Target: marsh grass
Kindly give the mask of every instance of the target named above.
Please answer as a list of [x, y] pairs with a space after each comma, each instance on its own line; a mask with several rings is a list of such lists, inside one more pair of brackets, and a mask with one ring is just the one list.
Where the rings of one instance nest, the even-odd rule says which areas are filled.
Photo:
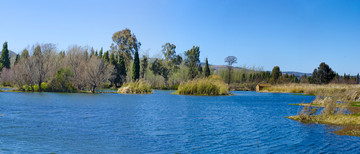
[[151, 94], [152, 92], [151, 85], [147, 82], [143, 80], [139, 80], [134, 82], [132, 81], [125, 84], [121, 87], [118, 89], [118, 93], [133, 94]]
[[302, 93], [306, 95], [317, 95], [322, 93], [325, 94], [332, 95], [339, 92], [344, 93], [344, 92], [349, 93], [345, 96], [354, 98], [355, 97], [359, 98], [360, 89], [360, 85], [339, 84], [329, 84], [325, 85], [309, 84], [278, 84], [280, 85], [275, 85], [268, 87], [264, 87], [264, 89], [260, 92], [270, 92], [291, 93]]
[[310, 103], [304, 103], [296, 104], [303, 106], [300, 112], [295, 116], [286, 117], [293, 120], [300, 121], [306, 123], [315, 123], [335, 125], [345, 126], [345, 128], [335, 133], [346, 135], [360, 136], [360, 117], [359, 107], [360, 107], [360, 85], [342, 85], [338, 84], [320, 85], [298, 84], [289, 84], [287, 85], [277, 85], [265, 88], [265, 91], [270, 92], [302, 93], [316, 95], [316, 99]]
[[180, 84], [177, 91], [176, 90], [175, 94], [186, 95], [194, 95], [211, 96], [224, 95], [228, 95], [230, 94], [228, 86], [219, 76], [214, 76], [214, 75], [207, 78], [200, 78], [185, 82]]
[[347, 102], [360, 102], [360, 85], [338, 84], [317, 85], [313, 84], [283, 84], [281, 85], [274, 85], [269, 87], [265, 87], [261, 92], [270, 92], [291, 93], [301, 93], [305, 95], [315, 95], [316, 97], [316, 101], [315, 99], [314, 104], [318, 104], [325, 105], [323, 104], [329, 100], [327, 99], [333, 98], [331, 99], [336, 99], [336, 101]]

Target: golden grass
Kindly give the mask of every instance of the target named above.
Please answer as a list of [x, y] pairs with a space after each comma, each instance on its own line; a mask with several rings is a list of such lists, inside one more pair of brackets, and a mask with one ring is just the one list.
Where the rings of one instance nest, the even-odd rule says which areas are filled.
[[228, 95], [230, 94], [228, 86], [219, 76], [211, 76], [207, 78], [202, 78], [196, 79], [189, 81], [180, 84], [177, 91], [176, 90], [175, 94], [186, 95], [202, 95], [209, 96], [224, 95]]
[[291, 93], [302, 93], [306, 95], [315, 95], [321, 97], [337, 97], [338, 101], [355, 102], [360, 101], [360, 85], [338, 84], [317, 85], [315, 84], [283, 84], [281, 85], [274, 85], [269, 87], [265, 87], [261, 92], [270, 92]]
[[118, 89], [118, 93], [133, 94], [151, 94], [152, 92], [151, 85], [147, 82], [143, 80], [139, 80], [134, 82], [132, 81], [123, 85], [123, 86]]

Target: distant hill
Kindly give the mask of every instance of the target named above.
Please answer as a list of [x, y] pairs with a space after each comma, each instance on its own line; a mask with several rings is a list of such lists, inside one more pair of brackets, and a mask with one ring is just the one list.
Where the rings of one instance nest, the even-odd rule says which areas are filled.
[[312, 73], [306, 73], [298, 72], [290, 71], [286, 71], [281, 73], [284, 75], [285, 74], [291, 75], [294, 74], [295, 76], [300, 78], [302, 76], [305, 74], [307, 75], [305, 76], [312, 76]]
[[[286, 73], [290, 75], [294, 74], [295, 76], [299, 78], [305, 74], [308, 76], [312, 76], [312, 74], [310, 73], [306, 73], [291, 71], [286, 71], [282, 72], [283, 75], [287, 74]], [[227, 67], [227, 65], [210, 65], [212, 68], [216, 70], [221, 69], [226, 69]], [[235, 67], [235, 69], [243, 69], [240, 67]], [[204, 64], [206, 63], [201, 63], [202, 66], [206, 65]]]
[[[18, 54], [14, 52], [10, 50], [9, 49], [9, 54], [10, 58], [13, 57], [14, 57]], [[0, 54], [1, 56], [1, 52], [0, 50]]]

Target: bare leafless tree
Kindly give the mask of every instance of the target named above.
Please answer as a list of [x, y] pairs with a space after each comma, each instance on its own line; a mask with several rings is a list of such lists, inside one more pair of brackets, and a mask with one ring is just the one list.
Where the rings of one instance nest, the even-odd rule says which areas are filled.
[[85, 68], [85, 76], [84, 80], [91, 90], [92, 93], [95, 93], [95, 90], [101, 83], [106, 82], [110, 79], [112, 75], [114, 70], [114, 66], [111, 65], [99, 58], [95, 56], [92, 56], [87, 62]]
[[37, 82], [37, 75], [36, 71], [37, 71], [35, 64], [35, 58], [31, 57], [27, 58], [25, 58], [21, 60], [19, 64], [20, 64], [22, 69], [21, 71], [23, 72], [19, 72], [21, 76], [22, 77], [25, 84], [29, 85], [32, 89], [33, 92], [34, 90], [34, 86]]
[[55, 51], [56, 53], [56, 46], [53, 44], [48, 44], [37, 45], [34, 49], [32, 58], [31, 58], [34, 63], [35, 67], [34, 68], [34, 76], [39, 87], [39, 91], [41, 92], [42, 90], [41, 83], [46, 81], [48, 77], [49, 73], [50, 74], [53, 63], [53, 61], [51, 60], [53, 56], [52, 55]]
[[65, 67], [69, 67], [71, 71], [74, 75], [72, 78], [72, 82], [76, 88], [81, 89], [85, 88], [86, 85], [83, 79], [84, 77], [85, 64], [87, 60], [88, 57], [87, 56], [85, 53], [87, 50], [88, 49], [78, 46], [75, 45], [70, 47], [65, 58]]
[[10, 82], [12, 77], [12, 71], [9, 69], [5, 67], [4, 67], [1, 72], [1, 76], [0, 80], [3, 85], [5, 85], [6, 82]]

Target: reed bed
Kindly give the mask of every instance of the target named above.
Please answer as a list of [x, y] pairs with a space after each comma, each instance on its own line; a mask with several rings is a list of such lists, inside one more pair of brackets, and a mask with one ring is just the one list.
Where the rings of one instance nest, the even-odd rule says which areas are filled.
[[118, 93], [133, 94], [151, 94], [152, 92], [151, 85], [147, 82], [143, 80], [140, 80], [136, 81], [132, 81], [125, 84], [121, 87], [118, 89]]
[[177, 91], [175, 92], [176, 94], [185, 95], [202, 95], [209, 96], [224, 95], [228, 95], [230, 94], [228, 85], [218, 76], [211, 76], [207, 78], [200, 78], [185, 82], [180, 84]]

